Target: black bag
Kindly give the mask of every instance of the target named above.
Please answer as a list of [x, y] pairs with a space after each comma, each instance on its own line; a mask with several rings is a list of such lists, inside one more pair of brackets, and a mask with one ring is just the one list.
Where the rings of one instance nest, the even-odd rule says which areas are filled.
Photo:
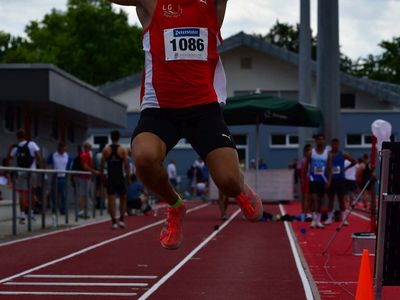
[[20, 146], [17, 146], [16, 158], [17, 162], [17, 166], [23, 168], [30, 168], [34, 160], [34, 158], [31, 154], [30, 152], [29, 145], [28, 147], [30, 141], [27, 141], [24, 145]]

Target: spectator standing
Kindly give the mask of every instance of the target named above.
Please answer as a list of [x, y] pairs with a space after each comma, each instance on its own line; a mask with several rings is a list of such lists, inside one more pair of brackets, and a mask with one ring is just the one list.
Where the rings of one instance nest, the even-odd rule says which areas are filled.
[[178, 182], [177, 177], [177, 172], [175, 160], [171, 160], [167, 167], [168, 178], [171, 184], [174, 188], [175, 189], [177, 189]]
[[362, 157], [359, 165], [356, 172], [356, 182], [358, 183], [358, 187], [360, 191], [366, 186], [365, 192], [362, 196], [362, 200], [364, 209], [369, 209], [369, 207], [371, 199], [371, 187], [372, 189], [371, 180], [375, 180], [374, 175], [374, 171], [370, 162], [369, 163], [369, 158], [368, 154], [364, 153]]
[[315, 139], [316, 147], [308, 154], [306, 164], [306, 170], [309, 170], [309, 187], [313, 210], [312, 217], [313, 218], [310, 227], [313, 228], [324, 228], [324, 226], [321, 222], [321, 217], [322, 205], [323, 201], [326, 191], [329, 187], [328, 176], [328, 149], [326, 149], [325, 140], [325, 136], [322, 134], [316, 134]]
[[[11, 188], [12, 186], [12, 182], [11, 177], [9, 172], [7, 171], [0, 170], [0, 186], [4, 186], [8, 188]], [[1, 165], [4, 167], [8, 167], [9, 165], [7, 158], [4, 158]], [[0, 188], [0, 200], [3, 200], [2, 192]]]
[[[53, 175], [53, 179], [51, 192], [51, 196], [53, 205], [53, 209], [57, 209], [57, 203], [59, 203], [59, 211], [61, 215], [65, 215], [67, 207], [66, 204], [67, 181], [67, 177], [66, 173], [61, 172]], [[69, 155], [66, 151], [66, 143], [62, 141], [58, 143], [57, 150], [48, 157], [47, 164], [52, 166], [52, 169], [57, 170], [69, 170], [71, 166], [72, 161]], [[57, 189], [57, 194], [55, 193]]]
[[350, 204], [354, 201], [357, 188], [356, 187], [356, 170], [358, 166], [358, 163], [352, 166], [349, 165], [353, 164], [348, 160], [345, 160], [345, 170], [346, 190], [346, 201]]
[[78, 215], [81, 217], [89, 217], [85, 214], [87, 213], [86, 207], [87, 207], [90, 196], [93, 191], [93, 186], [92, 177], [98, 175], [99, 173], [95, 168], [93, 163], [92, 148], [91, 144], [86, 141], [83, 145], [83, 149], [80, 154], [79, 158], [82, 170], [93, 173], [90, 175], [83, 174], [79, 176], [78, 192], [79, 196], [79, 210]]
[[300, 191], [302, 203], [302, 212], [305, 219], [312, 219], [311, 212], [310, 202], [309, 195], [309, 181], [308, 174], [306, 168], [307, 156], [309, 155], [312, 148], [311, 144], [306, 144], [303, 148], [303, 157], [299, 158], [296, 163], [296, 172], [298, 180], [300, 187]]
[[[350, 154], [340, 151], [340, 143], [338, 139], [334, 138], [331, 142], [331, 151], [329, 152], [328, 163], [328, 168], [329, 172], [328, 177], [329, 184], [328, 199], [328, 217], [324, 224], [329, 225], [333, 223], [334, 212], [333, 208], [335, 196], [337, 196], [340, 211], [342, 220], [346, 218], [345, 191], [345, 183], [346, 185], [345, 176], [345, 159], [351, 162], [347, 168], [352, 167], [356, 164], [356, 161]], [[348, 225], [347, 219], [344, 223], [344, 225]]]
[[[96, 209], [104, 209], [105, 207], [103, 202], [102, 204], [102, 199], [104, 195], [102, 188], [102, 184], [101, 181], [100, 176], [96, 176], [95, 181], [95, 205]], [[100, 164], [102, 156], [102, 152], [105, 146], [104, 144], [100, 144], [99, 149], [96, 154], [95, 157], [95, 166], [96, 170], [100, 171]]]
[[[24, 130], [21, 129], [16, 132], [17, 143], [12, 145], [11, 146], [9, 151], [8, 160], [10, 161], [16, 158], [16, 165], [21, 168], [35, 169], [41, 166], [42, 161], [39, 146], [35, 142], [30, 140], [26, 138], [26, 134]], [[18, 172], [18, 176], [17, 180], [16, 185], [17, 190], [20, 196], [20, 223], [23, 224], [25, 223], [25, 217], [28, 212], [29, 207], [28, 198], [28, 172]], [[31, 173], [32, 198], [32, 202], [34, 205], [37, 201], [35, 194], [35, 188], [37, 184], [37, 173]]]
[[[111, 139], [112, 143], [104, 148], [100, 165], [100, 174], [103, 179], [104, 175], [104, 171], [105, 163], [107, 163], [107, 178], [106, 182], [107, 190], [108, 211], [110, 215], [112, 223], [112, 228], [116, 229], [118, 226], [122, 228], [126, 227], [124, 220], [126, 209], [127, 196], [126, 195], [126, 184], [123, 171], [124, 168], [130, 183], [129, 174], [129, 166], [127, 153], [123, 147], [119, 145], [120, 134], [118, 130], [116, 130], [111, 132]], [[118, 224], [116, 218], [116, 195], [119, 194], [120, 204], [119, 202], [120, 215]]]

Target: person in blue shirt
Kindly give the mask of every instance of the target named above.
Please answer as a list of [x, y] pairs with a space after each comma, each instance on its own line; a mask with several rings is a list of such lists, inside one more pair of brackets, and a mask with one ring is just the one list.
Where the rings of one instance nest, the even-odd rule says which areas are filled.
[[311, 150], [307, 156], [305, 169], [309, 175], [309, 190], [311, 198], [312, 216], [311, 228], [324, 228], [324, 226], [321, 222], [321, 214], [323, 199], [329, 186], [328, 175], [328, 150], [325, 144], [325, 137], [322, 133], [315, 135], [315, 139], [316, 147]]
[[[61, 172], [53, 175], [52, 186], [51, 190], [53, 209], [54, 210], [58, 208], [61, 215], [65, 214], [67, 207], [66, 200], [67, 178], [66, 173]], [[66, 143], [61, 141], [58, 145], [57, 150], [48, 156], [47, 164], [52, 166], [52, 169], [59, 170], [70, 170], [72, 161], [69, 155], [66, 151]], [[55, 194], [57, 189], [57, 195]], [[56, 200], [60, 199], [60, 201]]]
[[[334, 138], [331, 142], [331, 151], [329, 152], [328, 163], [328, 168], [330, 171], [328, 175], [329, 186], [328, 195], [328, 217], [324, 224], [328, 225], [333, 223], [333, 219], [334, 213], [333, 208], [335, 197], [336, 195], [338, 200], [341, 213], [342, 220], [345, 219], [344, 225], [348, 225], [346, 217], [346, 213], [345, 196], [346, 188], [345, 171], [355, 165], [356, 161], [350, 154], [340, 151], [340, 143], [338, 139]], [[345, 167], [345, 160], [351, 161], [349, 166]]]

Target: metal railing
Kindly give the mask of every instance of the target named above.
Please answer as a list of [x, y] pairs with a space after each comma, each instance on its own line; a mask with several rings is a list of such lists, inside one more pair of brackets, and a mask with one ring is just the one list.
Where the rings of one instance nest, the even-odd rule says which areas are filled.
[[[96, 218], [95, 179], [91, 172], [83, 171], [60, 170], [50, 169], [33, 169], [14, 167], [4, 167], [0, 166], [0, 171], [6, 171], [10, 174], [12, 183], [12, 234], [17, 236], [17, 176], [26, 173], [26, 188], [28, 195], [27, 231], [32, 232], [32, 213], [33, 209], [32, 178], [32, 174], [36, 174], [41, 176], [42, 191], [38, 200], [41, 205], [41, 228], [46, 229], [46, 212], [49, 207], [52, 214], [52, 227], [58, 228], [59, 224], [60, 198], [58, 191], [58, 174], [65, 174], [66, 185], [65, 196], [65, 224], [69, 224], [69, 194], [72, 186], [73, 190], [73, 202], [75, 221], [77, 223], [80, 217], [89, 218], [89, 197], [92, 201], [92, 209], [91, 213], [93, 218]], [[83, 215], [79, 215], [79, 200], [80, 194], [77, 187], [70, 184], [71, 180], [71, 176], [78, 176], [84, 175], [92, 177], [86, 179], [93, 184], [86, 184], [85, 192]], [[102, 217], [105, 204], [103, 185], [100, 184], [100, 214]], [[51, 175], [51, 186], [49, 189], [50, 194], [47, 199], [44, 188], [46, 179], [46, 175]]]

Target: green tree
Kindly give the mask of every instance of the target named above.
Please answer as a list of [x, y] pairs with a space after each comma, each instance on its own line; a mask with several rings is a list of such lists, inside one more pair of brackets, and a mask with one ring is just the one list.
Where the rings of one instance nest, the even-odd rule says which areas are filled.
[[127, 14], [122, 11], [117, 12], [113, 10], [110, 2], [106, 0], [68, 0], [67, 11], [65, 12], [54, 9], [39, 22], [33, 21], [26, 26], [27, 39], [10, 37], [4, 33], [0, 34], [0, 61], [8, 63], [19, 62], [33, 63], [37, 62], [54, 64], [81, 79], [94, 85], [102, 84], [128, 75], [141, 70], [143, 64], [144, 56], [141, 45], [141, 35], [142, 31], [138, 26], [129, 26]]
[[369, 55], [365, 58], [360, 58], [355, 65], [351, 73], [356, 76], [365, 77], [376, 80], [389, 82], [397, 84], [400, 84], [400, 37], [395, 37], [390, 41], [383, 41], [378, 45], [383, 49], [383, 53], [379, 55]]

